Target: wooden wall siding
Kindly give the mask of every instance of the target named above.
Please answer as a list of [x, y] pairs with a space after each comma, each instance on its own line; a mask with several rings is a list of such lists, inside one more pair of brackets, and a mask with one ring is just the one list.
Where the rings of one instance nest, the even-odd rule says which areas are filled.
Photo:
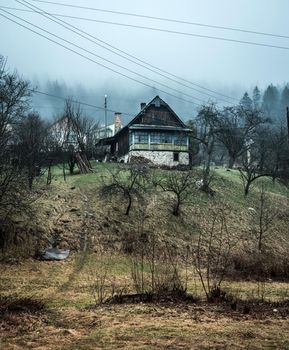
[[180, 127], [184, 127], [181, 124], [169, 110], [162, 106], [158, 108], [154, 107], [155, 106], [150, 106], [142, 116], [141, 114], [134, 123], [135, 124], [156, 125], [162, 125]]
[[129, 151], [129, 136], [128, 132], [126, 132], [122, 134], [117, 141], [118, 143], [118, 152], [117, 152], [119, 156], [121, 156], [127, 154]]

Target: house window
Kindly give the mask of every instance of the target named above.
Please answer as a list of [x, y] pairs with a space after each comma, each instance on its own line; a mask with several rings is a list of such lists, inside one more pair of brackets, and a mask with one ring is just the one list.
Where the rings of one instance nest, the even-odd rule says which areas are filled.
[[151, 143], [161, 143], [161, 134], [157, 133], [152, 133], [150, 139]]
[[186, 145], [187, 143], [187, 137], [185, 136], [179, 135], [175, 137], [174, 141], [175, 145]]
[[148, 133], [144, 132], [136, 132], [134, 136], [134, 143], [148, 143]]
[[179, 152], [174, 152], [173, 155], [173, 161], [175, 162], [179, 162]]
[[150, 141], [151, 139], [151, 143], [157, 143], [161, 144], [166, 143], [172, 143], [172, 135], [165, 133], [152, 133], [151, 136]]
[[172, 135], [166, 134], [164, 134], [163, 141], [163, 143], [172, 143]]

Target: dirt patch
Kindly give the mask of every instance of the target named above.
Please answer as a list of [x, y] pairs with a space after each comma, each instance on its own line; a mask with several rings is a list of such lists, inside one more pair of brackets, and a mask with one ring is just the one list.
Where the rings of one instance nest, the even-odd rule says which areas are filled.
[[142, 293], [134, 294], [116, 295], [106, 300], [105, 304], [125, 304], [148, 303], [159, 303], [163, 304], [168, 303], [173, 303], [177, 304], [181, 302], [182, 303], [195, 303], [198, 299], [192, 295], [188, 293], [180, 291], [172, 291], [174, 292], [152, 293]]
[[[117, 295], [106, 300], [101, 306], [111, 305], [150, 304], [161, 305], [162, 307], [174, 309], [182, 311], [185, 310], [191, 313], [195, 316], [200, 314], [204, 315], [208, 313], [212, 314], [216, 317], [226, 317], [236, 319], [256, 319], [261, 320], [270, 318], [279, 319], [289, 319], [289, 299], [281, 302], [271, 302], [255, 300], [242, 300], [238, 299], [221, 302], [208, 302], [200, 300], [192, 295], [184, 292], [168, 292], [155, 294], [151, 293], [137, 294]], [[93, 307], [89, 306], [88, 309], [95, 309], [100, 306], [94, 305]]]
[[23, 313], [34, 314], [38, 314], [42, 313], [45, 309], [45, 304], [43, 301], [35, 299], [29, 298], [21, 298], [7, 297], [4, 297], [0, 298], [0, 315], [2, 315], [6, 313], [12, 313], [16, 314]]

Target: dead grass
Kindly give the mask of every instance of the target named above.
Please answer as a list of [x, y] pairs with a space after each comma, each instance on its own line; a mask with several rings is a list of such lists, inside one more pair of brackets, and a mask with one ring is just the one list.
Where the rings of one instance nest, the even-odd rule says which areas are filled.
[[[54, 314], [48, 314], [45, 319], [32, 322], [31, 318], [18, 319], [18, 324], [13, 329], [1, 329], [0, 341], [4, 349], [58, 349], [65, 350], [94, 349], [207, 349], [250, 349], [262, 349], [266, 348], [287, 349], [289, 342], [289, 319], [268, 318], [261, 320], [255, 320], [249, 317], [235, 319], [222, 314], [215, 307], [197, 306], [188, 305], [176, 308], [172, 306], [148, 305], [126, 305], [124, 306], [116, 306], [100, 307], [93, 311], [82, 311], [68, 308]], [[25, 324], [29, 322], [30, 326], [22, 329], [19, 324]]]
[[[83, 264], [82, 257], [77, 255], [64, 262], [44, 262], [29, 260], [17, 266], [0, 265], [0, 296], [28, 297], [43, 300], [47, 306], [46, 311], [40, 314], [10, 312], [0, 324], [0, 349], [60, 349], [64, 350], [95, 349], [204, 349], [212, 348], [253, 349], [273, 348], [282, 349], [289, 348], [289, 319], [286, 313], [273, 311], [273, 306], [266, 306], [266, 313], [244, 315], [241, 307], [234, 313], [229, 306], [201, 303], [194, 304], [186, 303], [177, 304], [173, 303], [157, 304], [113, 305], [99, 306], [93, 309], [87, 309], [94, 301], [89, 291], [88, 272], [91, 265], [97, 267], [99, 261], [94, 254], [87, 257], [87, 264]], [[130, 274], [128, 259], [122, 255], [113, 255], [111, 259], [111, 270], [121, 283], [129, 284]], [[257, 284], [252, 282], [229, 282], [225, 287], [245, 299], [253, 296], [257, 297]], [[284, 290], [288, 290], [288, 283], [268, 283], [267, 295], [272, 299], [277, 300], [284, 297]], [[197, 281], [190, 286], [190, 291], [194, 292], [193, 284], [202, 293]]]

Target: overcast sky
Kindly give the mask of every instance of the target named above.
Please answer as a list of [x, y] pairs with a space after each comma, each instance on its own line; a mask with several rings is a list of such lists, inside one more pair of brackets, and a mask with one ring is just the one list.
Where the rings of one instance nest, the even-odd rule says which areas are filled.
[[[154, 31], [116, 25], [65, 18], [61, 19], [118, 48], [173, 74], [225, 94], [237, 96], [242, 89], [249, 89], [258, 84], [261, 88], [272, 82], [281, 85], [289, 81], [289, 50], [277, 49]], [[153, 94], [152, 89], [112, 72], [45, 39], [0, 17], [1, 48], [0, 53], [8, 57], [9, 67], [15, 68], [27, 78], [43, 80], [48, 78], [63, 80], [70, 84], [80, 83], [85, 87], [98, 89], [97, 93], [102, 95], [111, 89], [116, 89], [127, 95], [143, 90], [146, 98]], [[289, 36], [288, 23], [289, 0], [184, 0], [174, 1], [162, 0], [158, 1], [112, 0], [101, 1], [93, 0], [54, 0], [61, 3], [168, 18], [214, 25], [231, 27]], [[29, 0], [30, 3], [50, 13], [77, 16], [94, 19], [143, 26], [147, 26], [202, 35], [223, 37], [232, 39], [256, 42], [279, 46], [289, 47], [289, 39], [273, 37], [159, 21], [82, 9], [71, 8]], [[80, 47], [154, 80], [153, 82], [105, 62], [89, 53], [68, 44], [63, 44], [84, 55], [115, 70], [175, 95], [182, 96], [177, 92], [157, 84], [164, 84], [200, 99], [208, 100], [208, 96], [185, 88], [123, 59], [111, 53], [81, 37], [44, 18], [39, 14], [8, 10], [14, 14], [71, 42]], [[15, 0], [0, 0], [0, 6], [5, 6], [26, 9]], [[173, 102], [174, 98], [156, 90], [163, 98]], [[186, 99], [192, 101], [193, 97], [181, 96]], [[40, 33], [39, 28], [32, 29]]]

